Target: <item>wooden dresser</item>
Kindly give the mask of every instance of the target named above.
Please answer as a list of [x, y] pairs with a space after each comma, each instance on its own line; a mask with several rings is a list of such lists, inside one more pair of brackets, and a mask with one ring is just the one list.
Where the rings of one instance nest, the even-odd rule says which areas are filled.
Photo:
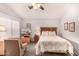
[[18, 40], [4, 40], [5, 46], [5, 55], [8, 56], [19, 56], [20, 55], [20, 51], [19, 44]]
[[18, 40], [13, 40], [15, 39], [11, 40], [7, 39], [9, 40], [3, 40], [1, 41], [0, 39], [0, 56], [19, 56], [20, 54], [20, 48]]
[[4, 41], [0, 41], [0, 56], [4, 56], [5, 55], [4, 51], [5, 53], [4, 48]]

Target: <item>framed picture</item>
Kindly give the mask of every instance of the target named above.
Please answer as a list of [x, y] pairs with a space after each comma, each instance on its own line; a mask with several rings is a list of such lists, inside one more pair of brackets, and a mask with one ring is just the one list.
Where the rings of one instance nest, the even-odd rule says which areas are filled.
[[75, 22], [71, 22], [70, 24], [69, 22], [69, 31], [71, 32], [75, 32]]
[[64, 24], [64, 30], [68, 30], [68, 22], [67, 22], [65, 23]]
[[31, 29], [31, 24], [29, 23], [27, 23], [26, 26], [27, 29]]

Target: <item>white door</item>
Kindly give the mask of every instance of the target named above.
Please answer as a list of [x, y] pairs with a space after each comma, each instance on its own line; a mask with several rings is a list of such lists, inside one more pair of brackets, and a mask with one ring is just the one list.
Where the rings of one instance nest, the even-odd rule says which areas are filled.
[[11, 26], [12, 32], [11, 30], [12, 34], [12, 37], [19, 38], [20, 36], [20, 26], [19, 21], [12, 20], [12, 28]]

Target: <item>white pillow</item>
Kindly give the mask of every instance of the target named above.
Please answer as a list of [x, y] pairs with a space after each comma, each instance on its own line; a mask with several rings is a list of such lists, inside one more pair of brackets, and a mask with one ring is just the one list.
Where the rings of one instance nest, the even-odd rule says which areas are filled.
[[49, 32], [49, 36], [56, 36], [56, 32], [54, 30], [53, 32]]
[[43, 31], [42, 34], [44, 36], [48, 36], [48, 31]]

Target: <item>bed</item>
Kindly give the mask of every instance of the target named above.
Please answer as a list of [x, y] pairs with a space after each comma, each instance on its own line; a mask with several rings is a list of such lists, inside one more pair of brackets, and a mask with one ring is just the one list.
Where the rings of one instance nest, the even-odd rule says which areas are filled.
[[73, 47], [71, 43], [65, 39], [61, 38], [62, 37], [57, 36], [57, 28], [55, 27], [41, 27], [40, 30], [40, 35], [39, 40], [36, 45], [35, 47], [36, 51], [36, 55], [38, 55], [45, 52], [50, 52], [59, 53], [63, 53], [73, 55], [74, 54], [73, 51]]

